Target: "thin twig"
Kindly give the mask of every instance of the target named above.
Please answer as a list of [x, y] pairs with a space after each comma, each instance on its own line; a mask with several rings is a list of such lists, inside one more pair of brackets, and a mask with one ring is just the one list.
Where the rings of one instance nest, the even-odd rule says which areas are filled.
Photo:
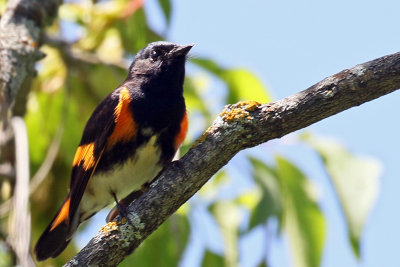
[[131, 61], [124, 59], [114, 62], [107, 62], [98, 57], [98, 55], [94, 53], [90, 53], [73, 47], [73, 43], [69, 43], [65, 41], [51, 37], [46, 35], [44, 38], [44, 42], [48, 45], [52, 47], [56, 48], [60, 51], [63, 56], [64, 60], [71, 65], [78, 65], [78, 67], [82, 63], [97, 65], [101, 65], [124, 70], [128, 69]]
[[21, 266], [34, 266], [33, 260], [30, 254], [30, 244], [31, 224], [31, 220], [29, 208], [29, 162], [28, 141], [26, 128], [24, 120], [18, 116], [11, 119], [11, 124], [14, 131], [16, 156], [15, 164], [16, 168], [16, 180], [13, 198], [13, 206], [12, 213], [9, 219], [9, 232], [8, 241], [16, 254], [17, 260], [17, 264]]
[[[31, 180], [29, 191], [30, 195], [34, 193], [38, 187], [44, 180], [48, 174], [52, 167], [58, 153], [60, 146], [62, 137], [64, 130], [64, 126], [63, 122], [61, 122], [55, 136], [54, 137], [51, 143], [45, 158], [42, 164]], [[1, 213], [0, 211], [0, 215], [1, 217]], [[1, 206], [0, 209], [1, 211]]]

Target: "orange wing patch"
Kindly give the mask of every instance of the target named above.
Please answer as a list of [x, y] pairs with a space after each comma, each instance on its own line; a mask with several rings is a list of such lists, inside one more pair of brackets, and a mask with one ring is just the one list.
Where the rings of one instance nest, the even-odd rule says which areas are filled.
[[186, 136], [188, 128], [188, 119], [186, 111], [185, 112], [184, 117], [181, 122], [180, 127], [180, 131], [176, 137], [175, 140], [175, 149], [179, 149], [178, 148], [183, 142]]
[[68, 197], [68, 198], [65, 202], [61, 208], [59, 213], [52, 224], [50, 231], [54, 230], [54, 228], [55, 228], [64, 221], [66, 221], [68, 218], [70, 206], [70, 197]]
[[73, 160], [73, 166], [78, 166], [83, 160], [83, 166], [86, 171], [94, 166], [96, 161], [94, 155], [94, 144], [93, 142], [88, 144], [82, 145], [78, 147]]
[[132, 139], [136, 132], [136, 124], [133, 118], [133, 114], [130, 110], [129, 105], [131, 100], [129, 90], [125, 87], [120, 90], [119, 102], [114, 111], [115, 122], [116, 124], [113, 133], [109, 136], [107, 144], [107, 149], [111, 148], [118, 142], [126, 142]]

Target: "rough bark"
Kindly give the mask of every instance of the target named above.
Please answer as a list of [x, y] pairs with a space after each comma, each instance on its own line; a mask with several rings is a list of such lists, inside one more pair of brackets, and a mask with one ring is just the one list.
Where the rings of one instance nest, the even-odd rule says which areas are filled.
[[58, 8], [61, 2], [60, 0], [49, 0], [45, 1], [37, 0], [9, 0], [7, 4], [7, 8], [0, 21], [0, 103], [2, 110], [2, 115], [3, 123], [6, 122], [8, 109], [12, 106], [21, 86], [26, 79], [34, 75], [34, 63], [45, 55], [38, 49], [40, 42], [40, 38], [45, 26], [49, 24], [56, 17]]
[[119, 224], [112, 222], [101, 228], [98, 234], [69, 262], [64, 266], [115, 266], [140, 245], [142, 241], [194, 194], [220, 169], [239, 151], [285, 135], [310, 125], [323, 119], [353, 107], [387, 94], [400, 88], [400, 52], [361, 64], [329, 77], [301, 92], [273, 103], [263, 104], [249, 101], [226, 106], [224, 110], [191, 150], [178, 161], [173, 162], [168, 168], [164, 170], [156, 181], [151, 184], [150, 189], [129, 206], [129, 218], [132, 224]]

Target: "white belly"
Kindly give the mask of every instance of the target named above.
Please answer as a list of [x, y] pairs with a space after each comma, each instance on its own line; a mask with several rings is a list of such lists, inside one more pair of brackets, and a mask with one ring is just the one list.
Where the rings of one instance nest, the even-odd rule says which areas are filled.
[[120, 166], [115, 169], [108, 172], [94, 175], [91, 179], [80, 203], [80, 210], [82, 213], [82, 219], [85, 219], [114, 201], [112, 194], [114, 192], [118, 200], [122, 199], [134, 191], [140, 190], [143, 184], [150, 181], [161, 171], [162, 167], [158, 162], [160, 158], [160, 152], [155, 146], [156, 136], [152, 136], [146, 146], [145, 146], [138, 149], [134, 158], [128, 160], [125, 164]]

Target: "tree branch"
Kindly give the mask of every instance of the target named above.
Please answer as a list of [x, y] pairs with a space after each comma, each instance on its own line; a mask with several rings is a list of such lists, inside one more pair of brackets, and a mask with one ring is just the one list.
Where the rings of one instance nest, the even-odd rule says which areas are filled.
[[152, 183], [148, 191], [135, 200], [129, 207], [129, 217], [133, 225], [125, 224], [110, 223], [100, 229], [99, 233], [69, 262], [65, 266], [115, 266], [140, 245], [142, 241], [193, 195], [220, 169], [239, 151], [274, 139], [308, 126], [316, 122], [350, 108], [369, 101], [394, 91], [400, 87], [400, 52], [361, 64], [329, 77], [301, 92], [273, 103], [261, 104], [251, 101], [228, 105], [212, 125], [198, 141], [196, 145], [178, 161], [173, 162], [170, 166], [163, 171], [156, 181]]
[[57, 14], [58, 7], [62, 0], [49, 0], [45, 1], [37, 0], [9, 0], [7, 4], [7, 8], [0, 21], [0, 101], [2, 118], [4, 123], [6, 123], [8, 110], [12, 105], [18, 92], [26, 78], [33, 76], [34, 72], [34, 64], [45, 55], [38, 49], [42, 32], [45, 26], [51, 23], [54, 18]]

